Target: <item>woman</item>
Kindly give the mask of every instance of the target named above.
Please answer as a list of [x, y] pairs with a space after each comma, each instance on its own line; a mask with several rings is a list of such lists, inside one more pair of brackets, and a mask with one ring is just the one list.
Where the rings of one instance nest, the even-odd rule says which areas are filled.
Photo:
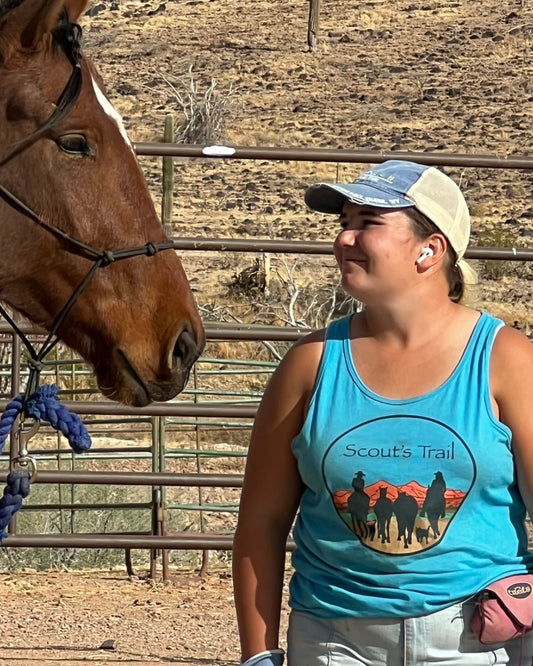
[[334, 246], [344, 290], [366, 306], [363, 311], [304, 338], [289, 351], [268, 384], [253, 428], [234, 549], [234, 584], [243, 663], [278, 666], [284, 661], [278, 639], [286, 539], [298, 509], [289, 604], [288, 660], [290, 666], [442, 664], [446, 666], [531, 663], [533, 634], [502, 644], [483, 646], [469, 628], [477, 593], [491, 582], [533, 569], [533, 559], [527, 550], [524, 502], [533, 492], [533, 347], [525, 336], [492, 317], [461, 305], [467, 271], [463, 256], [469, 240], [470, 222], [467, 205], [457, 185], [439, 170], [405, 161], [390, 161], [368, 171], [349, 185], [319, 183], [306, 191], [306, 202], [311, 209], [338, 215], [341, 227]]

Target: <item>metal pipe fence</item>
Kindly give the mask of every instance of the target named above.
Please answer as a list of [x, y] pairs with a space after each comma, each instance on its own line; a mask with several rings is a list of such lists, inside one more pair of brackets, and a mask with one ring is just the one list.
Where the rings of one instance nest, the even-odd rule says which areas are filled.
[[[37, 472], [33, 489], [49, 487], [55, 492], [44, 502], [39, 494], [22, 508], [21, 516], [50, 511], [59, 512], [61, 533], [24, 533], [17, 515], [3, 544], [8, 548], [35, 548], [126, 549], [128, 568], [131, 549], [145, 549], [150, 551], [150, 576], [156, 575], [156, 564], [160, 556], [165, 580], [168, 576], [169, 551], [184, 550], [202, 551], [204, 568], [209, 550], [230, 550], [232, 545], [232, 521], [226, 529], [208, 518], [210, 514], [236, 514], [238, 506], [238, 492], [242, 485], [247, 435], [253, 421], [262, 390], [209, 386], [212, 377], [229, 381], [239, 376], [266, 379], [277, 365], [275, 361], [203, 357], [194, 369], [188, 387], [177, 400], [167, 403], [156, 403], [144, 408], [129, 407], [103, 400], [97, 388], [91, 384], [92, 374], [81, 360], [65, 353], [46, 363], [41, 376], [65, 384], [59, 396], [69, 410], [82, 416], [93, 437], [101, 439], [87, 455], [74, 456], [57, 435], [43, 428], [46, 441], [28, 451], [37, 460]], [[521, 156], [460, 155], [284, 148], [211, 147], [142, 143], [134, 145], [138, 155], [164, 156], [168, 179], [168, 158], [245, 159], [375, 163], [389, 159], [408, 159], [434, 165], [533, 170], [533, 157]], [[211, 252], [229, 252], [331, 256], [333, 252], [330, 243], [281, 240], [217, 238], [173, 238], [176, 250]], [[204, 322], [209, 342], [292, 342], [311, 332], [309, 328]], [[28, 373], [20, 367], [25, 353], [7, 323], [0, 321], [0, 345], [10, 349], [10, 360], [0, 362], [0, 382], [7, 382], [0, 394], [0, 410], [4, 410], [10, 399], [19, 393]], [[80, 533], [78, 517], [79, 512], [124, 511], [149, 513], [150, 519], [147, 529]], [[533, 261], [533, 251], [526, 248], [469, 247], [465, 257], [478, 260]], [[197, 514], [193, 528], [176, 529], [173, 514]], [[83, 491], [85, 486], [111, 489], [108, 501], [97, 501]], [[33, 325], [21, 324], [22, 332], [37, 339], [45, 333]], [[0, 478], [5, 481], [10, 455], [0, 455]], [[168, 192], [164, 192], [165, 224], [169, 229], [171, 204]], [[131, 488], [149, 493], [125, 498], [117, 490]], [[121, 471], [105, 467], [119, 460], [136, 469]], [[223, 473], [210, 471], [221, 461], [225, 462]], [[220, 494], [222, 489], [235, 494], [227, 497]], [[294, 549], [290, 539], [286, 548]]]

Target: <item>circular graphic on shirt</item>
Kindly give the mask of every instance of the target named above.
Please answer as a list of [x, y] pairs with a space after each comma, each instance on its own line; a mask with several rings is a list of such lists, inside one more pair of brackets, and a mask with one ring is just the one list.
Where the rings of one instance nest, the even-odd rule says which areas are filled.
[[431, 418], [407, 415], [386, 417], [371, 420], [345, 432], [332, 443], [324, 455], [322, 466], [323, 479], [337, 513], [346, 526], [365, 546], [377, 551], [394, 555], [413, 554], [434, 546], [441, 541], [472, 487], [476, 474], [476, 466], [469, 447], [459, 435], [445, 424]]

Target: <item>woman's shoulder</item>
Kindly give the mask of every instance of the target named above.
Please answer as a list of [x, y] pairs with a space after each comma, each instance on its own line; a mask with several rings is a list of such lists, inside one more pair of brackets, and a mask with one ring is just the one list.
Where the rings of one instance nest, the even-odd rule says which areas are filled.
[[308, 372], [312, 373], [314, 368], [315, 374], [321, 359], [326, 338], [327, 328], [315, 330], [299, 339], [289, 350], [280, 364], [280, 367], [287, 366], [293, 371], [298, 366], [298, 371]]
[[505, 362], [529, 360], [533, 361], [533, 346], [529, 337], [520, 331], [507, 325], [503, 324], [497, 331], [493, 347], [493, 358]]
[[491, 382], [495, 387], [496, 391], [519, 391], [524, 388], [525, 383], [529, 384], [533, 375], [533, 346], [530, 339], [523, 333], [507, 325], [502, 325], [497, 331], [491, 353]]
[[321, 361], [328, 332], [340, 325], [343, 320], [339, 320], [326, 328], [317, 329], [304, 336], [294, 343], [283, 358], [278, 367], [277, 374], [283, 376], [290, 376], [294, 382], [308, 388], [314, 386], [319, 366]]
[[290, 351], [291, 354], [303, 359], [307, 357], [314, 358], [318, 356], [320, 358], [327, 338], [348, 338], [350, 335], [350, 321], [359, 315], [350, 315], [334, 321], [324, 328], [317, 329], [301, 338], [293, 346]]
[[523, 333], [511, 327], [503, 325], [497, 332], [492, 349], [490, 363], [490, 377], [491, 393], [499, 408], [499, 419], [513, 431], [513, 446], [518, 449], [529, 450], [531, 446], [531, 437], [533, 433], [533, 421], [531, 409], [531, 402], [533, 398], [533, 346], [529, 338]]

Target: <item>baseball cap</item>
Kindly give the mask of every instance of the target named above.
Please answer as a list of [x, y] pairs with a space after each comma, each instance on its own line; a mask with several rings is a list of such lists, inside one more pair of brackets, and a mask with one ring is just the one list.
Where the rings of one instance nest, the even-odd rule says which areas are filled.
[[457, 255], [458, 262], [463, 257], [468, 245], [470, 233], [470, 217], [467, 204], [460, 189], [452, 179], [437, 168], [402, 160], [389, 160], [362, 173], [356, 180], [349, 184], [327, 183], [318, 183], [308, 188], [305, 193], [305, 201], [309, 208], [323, 213], [340, 214], [345, 201], [380, 208], [400, 208], [413, 207], [433, 222], [446, 237]]

